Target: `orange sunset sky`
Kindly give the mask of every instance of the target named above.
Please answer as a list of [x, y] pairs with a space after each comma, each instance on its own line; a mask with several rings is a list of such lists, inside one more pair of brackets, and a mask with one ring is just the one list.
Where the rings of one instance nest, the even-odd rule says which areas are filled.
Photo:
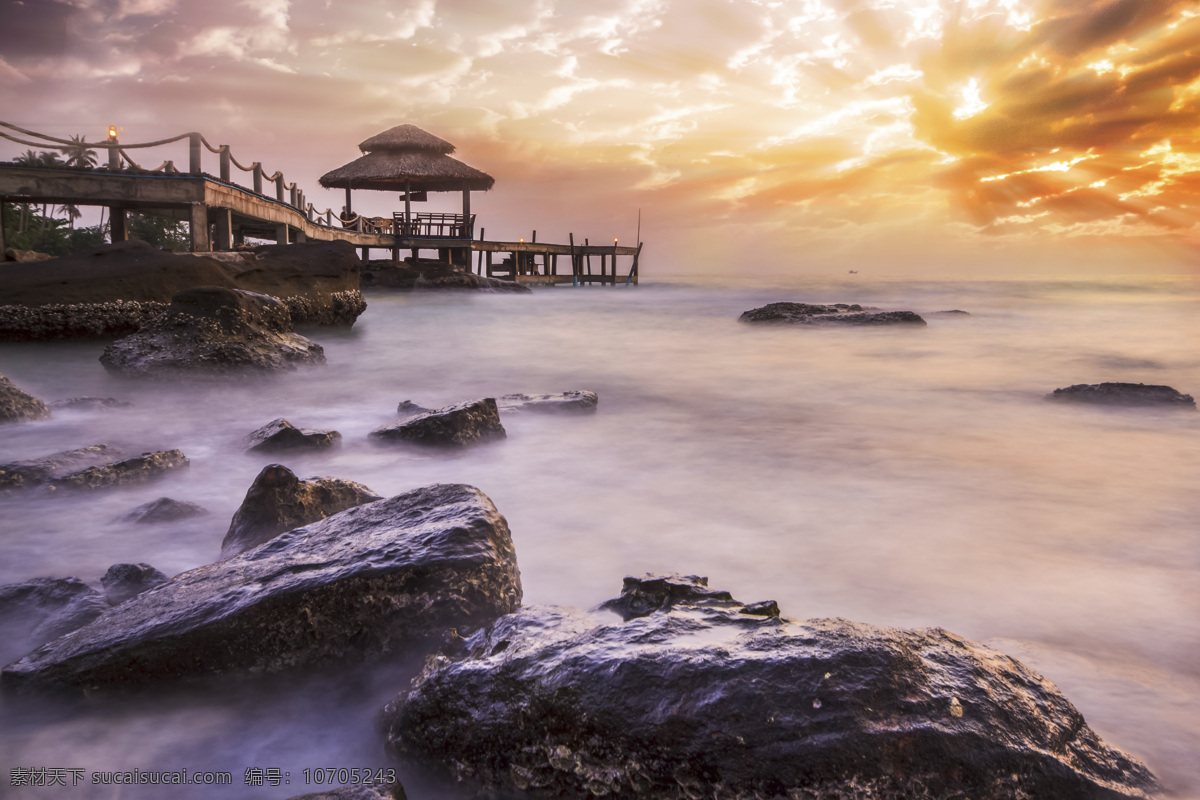
[[[495, 176], [496, 187], [473, 202], [489, 238], [516, 238], [537, 228], [540, 240], [634, 238], [640, 207], [647, 273], [744, 270], [814, 272], [853, 268], [881, 273], [1010, 274], [1016, 272], [1195, 272], [1200, 259], [1200, 3], [1163, 0], [471, 0], [71, 0], [0, 0], [0, 120], [57, 136], [80, 134], [99, 141], [109, 123], [119, 126], [122, 142], [142, 142], [192, 130], [300, 183], [317, 206], [340, 208], [342, 193], [318, 188], [318, 176], [358, 156], [358, 141], [408, 121], [458, 145], [456, 157]], [[356, 211], [384, 214], [396, 207], [394, 194], [356, 192]], [[27, 148], [4, 142], [0, 157], [9, 158]]]

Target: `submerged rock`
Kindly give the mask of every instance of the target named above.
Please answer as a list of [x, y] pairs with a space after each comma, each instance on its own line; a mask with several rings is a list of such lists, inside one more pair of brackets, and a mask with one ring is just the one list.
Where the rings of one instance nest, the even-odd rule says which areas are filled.
[[0, 423], [15, 422], [42, 419], [50, 416], [50, 410], [44, 402], [23, 391], [12, 383], [7, 377], [0, 375]]
[[350, 509], [315, 524], [284, 533], [264, 545], [230, 559], [177, 575], [172, 581], [131, 599], [68, 636], [49, 642], [3, 670], [2, 682], [17, 689], [142, 687], [149, 682], [219, 674], [241, 675], [271, 673], [289, 669], [329, 667], [388, 656], [418, 655], [427, 643], [445, 636], [449, 629], [472, 630], [520, 607], [521, 589], [515, 553], [506, 521], [481, 491], [465, 485], [435, 485]]
[[328, 430], [302, 429], [296, 427], [284, 418], [277, 418], [248, 435], [245, 444], [247, 450], [253, 452], [272, 453], [299, 450], [317, 450], [331, 447], [341, 439], [341, 435], [338, 431]]
[[572, 390], [560, 394], [528, 395], [519, 393], [501, 396], [497, 401], [498, 408], [501, 413], [510, 413], [524, 411], [551, 413], [591, 413], [596, 410], [598, 403], [598, 396], [595, 392], [584, 390]]
[[37, 578], [27, 582], [0, 586], [0, 651], [12, 658], [79, 628], [95, 619], [109, 607], [101, 593], [77, 578]]
[[221, 374], [286, 370], [307, 364], [324, 364], [324, 350], [317, 344], [294, 332], [288, 308], [282, 301], [260, 294], [218, 287], [201, 287], [175, 295], [167, 312], [146, 323], [137, 333], [115, 342], [106, 349], [100, 359], [111, 372], [134, 377], [171, 377], [182, 373]]
[[258, 474], [233, 518], [222, 544], [221, 558], [227, 558], [263, 544], [279, 534], [320, 520], [350, 508], [383, 499], [364, 485], [335, 477], [317, 477], [302, 481], [284, 465], [274, 464], [264, 467]]
[[113, 463], [122, 455], [120, 450], [112, 446], [100, 444], [51, 454], [48, 456], [0, 465], [0, 489], [14, 489], [29, 488], [40, 485], [92, 466]]
[[902, 324], [925, 325], [925, 321], [916, 313], [909, 311], [884, 311], [855, 304], [831, 304], [823, 305], [788, 302], [776, 302], [743, 313], [738, 320], [743, 322], [812, 325], [834, 324], [855, 325], [883, 325]]
[[373, 261], [362, 264], [361, 284], [365, 288], [382, 288], [407, 291], [418, 290], [471, 290], [489, 292], [518, 293], [532, 293], [529, 287], [512, 281], [478, 275], [463, 269], [449, 266], [442, 262], [423, 261], [398, 263], [387, 261]]
[[408, 418], [423, 413], [431, 411], [430, 409], [423, 407], [410, 400], [402, 400], [397, 407], [397, 414], [402, 418]]
[[1139, 406], [1196, 409], [1195, 399], [1190, 395], [1183, 394], [1169, 386], [1126, 383], [1101, 383], [1092, 385], [1080, 384], [1058, 389], [1045, 397], [1051, 400], [1115, 406]]
[[506, 438], [506, 432], [499, 418], [497, 403], [493, 397], [480, 400], [464, 402], [433, 411], [419, 413], [373, 431], [369, 436], [384, 441], [396, 441], [431, 447], [462, 448], [487, 441]]
[[50, 405], [54, 409], [89, 410], [120, 408], [128, 408], [133, 406], [132, 402], [115, 398], [83, 396], [54, 401]]
[[186, 501], [180, 501], [167, 497], [162, 497], [138, 506], [117, 518], [115, 522], [128, 522], [136, 524], [155, 524], [178, 521], [208, 514], [207, 510], [197, 504]]
[[460, 661], [437, 660], [383, 712], [387, 743], [395, 753], [438, 765], [482, 798], [521, 792], [533, 797], [696, 798], [971, 798], [975, 800], [1146, 798], [1157, 786], [1146, 766], [1103, 743], [1055, 686], [1009, 657], [940, 629], [901, 630], [829, 618], [796, 622], [771, 615], [772, 604], [741, 605], [723, 592], [709, 590], [703, 578], [670, 576], [627, 579], [622, 597], [607, 604], [623, 615], [534, 606], [502, 618], [464, 642], [469, 655]]
[[49, 483], [52, 488], [60, 488], [84, 490], [93, 490], [144, 483], [161, 477], [170, 472], [188, 467], [190, 463], [181, 450], [174, 450], [144, 453], [140, 456], [116, 462], [94, 466], [51, 479]]
[[101, 579], [101, 583], [104, 588], [106, 599], [109, 605], [116, 606], [156, 586], [169, 582], [170, 578], [157, 569], [146, 563], [112, 565]]

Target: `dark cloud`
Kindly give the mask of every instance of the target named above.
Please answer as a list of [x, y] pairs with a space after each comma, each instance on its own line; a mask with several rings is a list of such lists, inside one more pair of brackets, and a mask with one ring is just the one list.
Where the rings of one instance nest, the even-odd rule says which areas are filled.
[[53, 0], [0, 0], [0, 58], [17, 63], [24, 59], [62, 56], [68, 52], [68, 25], [76, 9], [70, 4]]

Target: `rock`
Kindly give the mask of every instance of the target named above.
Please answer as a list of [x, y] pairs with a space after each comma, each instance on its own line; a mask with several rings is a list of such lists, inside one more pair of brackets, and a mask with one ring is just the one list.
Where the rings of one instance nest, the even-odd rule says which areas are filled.
[[383, 499], [365, 486], [348, 480], [330, 477], [317, 477], [302, 481], [285, 466], [273, 464], [265, 467], [258, 474], [233, 518], [222, 544], [221, 558], [227, 558], [263, 544], [279, 534], [323, 519], [350, 508]]
[[369, 436], [388, 442], [397, 441], [432, 447], [462, 448], [487, 441], [506, 438], [506, 433], [499, 419], [496, 399], [487, 398], [481, 400], [464, 402], [433, 411], [424, 412], [380, 428], [372, 432]]
[[113, 564], [101, 579], [108, 605], [116, 606], [156, 586], [169, 582], [170, 578], [149, 564], [140, 563], [136, 564]]
[[44, 402], [32, 396], [15, 386], [7, 377], [0, 375], [0, 423], [24, 421], [41, 419], [50, 416], [50, 410]]
[[1080, 384], [1058, 389], [1045, 397], [1051, 400], [1114, 406], [1138, 406], [1167, 408], [1196, 409], [1195, 399], [1190, 395], [1182, 394], [1170, 386], [1126, 383], [1101, 383], [1092, 385]]
[[99, 444], [77, 449], [59, 452], [41, 458], [19, 461], [0, 465], [0, 489], [20, 489], [41, 485], [74, 472], [93, 466], [114, 463], [122, 454], [120, 450], [108, 445]]
[[597, 407], [598, 397], [595, 392], [583, 390], [575, 390], [556, 394], [539, 395], [511, 394], [498, 398], [497, 405], [500, 413], [512, 413], [523, 411], [550, 413], [594, 413]]
[[316, 523], [282, 534], [264, 545], [230, 559], [187, 572], [112, 609], [73, 634], [48, 643], [4, 669], [0, 681], [16, 689], [88, 688], [144, 688], [148, 683], [214, 675], [248, 676], [299, 668], [345, 667], [348, 663], [417, 656], [429, 642], [446, 636], [449, 629], [472, 630], [520, 607], [521, 589], [514, 548], [506, 521], [481, 491], [465, 485], [435, 485], [350, 509]]
[[0, 651], [7, 659], [16, 657], [44, 643], [66, 634], [92, 621], [108, 608], [103, 595], [98, 591], [77, 578], [37, 578], [27, 582], [0, 586]]
[[418, 261], [399, 264], [389, 261], [365, 262], [362, 267], [361, 283], [364, 288], [382, 288], [398, 290], [472, 290], [490, 292], [521, 293], [529, 294], [532, 290], [527, 286], [511, 281], [477, 275], [463, 269], [448, 266], [443, 262]]
[[128, 401], [115, 398], [106, 398], [85, 396], [54, 401], [50, 403], [51, 408], [60, 409], [83, 410], [90, 410], [133, 407], [133, 403]]
[[264, 295], [216, 287], [202, 287], [174, 295], [169, 311], [145, 324], [137, 333], [112, 343], [99, 359], [111, 372], [132, 377], [172, 377], [182, 373], [219, 375], [292, 369], [305, 364], [324, 364], [325, 357], [321, 346], [293, 332], [289, 311], [281, 301]]
[[35, 263], [47, 261], [55, 258], [48, 254], [30, 250], [22, 250], [9, 247], [4, 250], [4, 261], [16, 263]]
[[360, 290], [360, 260], [354, 245], [345, 241], [309, 241], [286, 245], [266, 245], [255, 248], [251, 254], [241, 254], [243, 261], [235, 266], [235, 279], [239, 288], [280, 298], [288, 307], [295, 325], [351, 326], [367, 306]]
[[402, 400], [397, 407], [397, 414], [402, 418], [406, 418], [431, 411], [432, 410], [423, 407], [409, 400]]
[[439, 766], [480, 797], [500, 796], [658, 798], [970, 798], [974, 800], [1147, 798], [1157, 785], [1145, 765], [1103, 743], [1053, 684], [1002, 654], [939, 629], [900, 630], [829, 618], [797, 622], [756, 612], [708, 586], [702, 577], [627, 579], [622, 597], [607, 604], [626, 618], [553, 607], [527, 607], [476, 633], [463, 644], [469, 655], [457, 662], [435, 658], [409, 690], [385, 706], [386, 743], [393, 752]]
[[287, 800], [407, 800], [407, 796], [401, 784], [397, 782], [392, 784], [379, 786], [367, 785], [350, 785], [330, 790], [294, 796]]
[[188, 467], [190, 462], [181, 450], [175, 450], [144, 453], [140, 456], [112, 463], [94, 466], [51, 479], [49, 483], [51, 487], [78, 490], [92, 490], [145, 483], [163, 477], [166, 473]]
[[331, 447], [341, 439], [341, 433], [330, 430], [298, 429], [284, 418], [278, 418], [248, 435], [246, 441], [246, 450], [253, 452], [272, 453], [299, 450], [317, 450]]
[[926, 325], [925, 321], [912, 311], [883, 311], [857, 305], [839, 304], [819, 305], [789, 302], [777, 302], [745, 312], [739, 318], [741, 322], [809, 325], [821, 324], [870, 325], [909, 324]]
[[115, 522], [127, 522], [135, 524], [155, 524], [178, 521], [208, 514], [207, 510], [195, 503], [177, 500], [167, 497], [161, 497], [157, 499], [138, 506], [117, 518]]
[[224, 260], [224, 254], [172, 254], [135, 240], [100, 246], [87, 252], [29, 266], [9, 264], [5, 268], [5, 280], [0, 283], [0, 340], [16, 341], [127, 336], [165, 310], [175, 294], [202, 286], [213, 286], [264, 293], [278, 297], [288, 306], [294, 324], [350, 325], [366, 307], [359, 288], [358, 259], [353, 247], [346, 242], [332, 243], [315, 242], [258, 248], [256, 252]]

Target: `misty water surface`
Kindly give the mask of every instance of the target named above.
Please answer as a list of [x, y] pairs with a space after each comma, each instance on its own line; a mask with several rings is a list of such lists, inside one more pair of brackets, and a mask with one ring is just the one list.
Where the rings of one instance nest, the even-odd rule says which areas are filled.
[[[86, 394], [130, 399], [132, 409], [57, 412], [50, 421], [6, 426], [0, 434], [0, 462], [103, 442], [134, 452], [179, 447], [192, 461], [191, 470], [146, 487], [69, 497], [13, 496], [1, 500], [0, 583], [71, 574], [94, 583], [115, 562], [148, 562], [170, 575], [215, 560], [230, 518], [257, 472], [274, 459], [241, 453], [242, 437], [275, 417], [343, 433], [340, 449], [281, 460], [303, 477], [321, 474], [352, 478], [387, 496], [434, 482], [472, 483], [488, 494], [511, 523], [527, 602], [594, 606], [619, 591], [624, 575], [656, 571], [696, 573], [745, 602], [774, 598], [791, 618], [839, 616], [882, 625], [943, 627], [1019, 658], [1057, 683], [1107, 741], [1142, 758], [1183, 798], [1200, 795], [1200, 413], [1096, 409], [1048, 403], [1042, 397], [1056, 387], [1107, 380], [1164, 383], [1200, 395], [1200, 284], [1190, 279], [1081, 281], [874, 281], [855, 275], [846, 282], [797, 279], [791, 286], [727, 287], [689, 283], [540, 291], [531, 296], [440, 294], [375, 295], [353, 330], [309, 332], [327, 350], [327, 366], [257, 381], [163, 385], [125, 382], [104, 373], [96, 343], [0, 345], [0, 372], [47, 401]], [[337, 681], [280, 679], [263, 688], [61, 704], [4, 700], [3, 765], [231, 771], [230, 797], [283, 798], [315, 789], [297, 779], [304, 767], [387, 765], [372, 719], [384, 700], [403, 686], [415, 663], [399, 663]], [[598, 391], [601, 410], [591, 417], [506, 416], [508, 440], [458, 456], [379, 447], [366, 439], [406, 398], [428, 407], [513, 392], [556, 392], [579, 388]], [[928, 314], [928, 328], [883, 330], [768, 328], [738, 324], [741, 311], [785, 298], [813, 302], [855, 302]], [[212, 514], [174, 525], [133, 526], [110, 521], [134, 506], [163, 495], [203, 504]], [[240, 779], [251, 765], [291, 771], [290, 786], [245, 788]], [[156, 797], [151, 789], [91, 792], [82, 786], [63, 797]], [[177, 797], [223, 797], [218, 790], [194, 789]], [[412, 789], [422, 777], [401, 771]]]

